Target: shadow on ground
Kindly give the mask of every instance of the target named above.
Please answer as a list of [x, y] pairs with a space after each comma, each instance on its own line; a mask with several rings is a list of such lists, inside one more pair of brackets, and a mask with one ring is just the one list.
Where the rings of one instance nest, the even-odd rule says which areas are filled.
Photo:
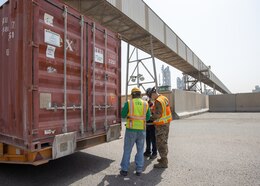
[[89, 175], [94, 174], [103, 170], [110, 166], [113, 160], [107, 159], [100, 157], [81, 152], [74, 153], [76, 154], [68, 156], [55, 160], [43, 165], [37, 166], [28, 165], [6, 164], [0, 164], [0, 185], [5, 186], [14, 185], [25, 186], [38, 185], [36, 186], [45, 185], [53, 185], [51, 186], [60, 185], [69, 185], [82, 178]]
[[[133, 162], [132, 161], [130, 167], [128, 171], [128, 175], [125, 177], [119, 175], [119, 170], [117, 174], [106, 175], [98, 185], [99, 186], [105, 186], [109, 185], [112, 186], [116, 185], [121, 186], [119, 185], [129, 186], [127, 185], [131, 186], [135, 185], [136, 186], [153, 186], [157, 185], [161, 182], [162, 178], [162, 173], [166, 170], [164, 169], [155, 169], [153, 168], [150, 172], [146, 173], [146, 171], [140, 176], [136, 176], [135, 173], [135, 163]], [[152, 161], [150, 160], [145, 160], [144, 169], [144, 171], [147, 167]], [[155, 161], [157, 160], [152, 160]]]

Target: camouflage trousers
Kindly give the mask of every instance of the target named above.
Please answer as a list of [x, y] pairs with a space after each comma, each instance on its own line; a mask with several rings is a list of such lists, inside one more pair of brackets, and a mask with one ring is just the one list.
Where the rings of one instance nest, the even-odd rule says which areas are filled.
[[166, 165], [168, 162], [167, 156], [168, 152], [168, 146], [167, 142], [168, 140], [169, 128], [170, 124], [164, 124], [162, 125], [156, 125], [156, 141], [157, 147], [159, 154], [160, 155], [163, 160], [164, 158]]

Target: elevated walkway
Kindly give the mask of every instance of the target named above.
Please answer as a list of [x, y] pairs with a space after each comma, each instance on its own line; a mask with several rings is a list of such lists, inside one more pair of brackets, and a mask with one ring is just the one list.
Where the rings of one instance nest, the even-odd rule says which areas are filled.
[[64, 2], [73, 7], [85, 15], [91, 17], [104, 26], [116, 32], [120, 35], [121, 39], [134, 46], [150, 54], [151, 54], [151, 39], [152, 41], [153, 56], [157, 58], [171, 66], [172, 66], [186, 74], [187, 74], [222, 93], [231, 93], [227, 88], [216, 76], [183, 41], [177, 36], [167, 24], [163, 22], [158, 15], [141, 0], [61, 0]]

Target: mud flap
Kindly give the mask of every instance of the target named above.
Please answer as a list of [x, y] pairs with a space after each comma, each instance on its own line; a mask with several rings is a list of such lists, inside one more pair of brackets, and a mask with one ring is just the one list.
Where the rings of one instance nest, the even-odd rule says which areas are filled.
[[121, 134], [121, 125], [119, 124], [115, 124], [117, 125], [111, 125], [108, 130], [106, 134], [106, 140], [107, 142], [115, 140], [120, 138]]
[[55, 136], [52, 149], [52, 158], [55, 159], [71, 154], [75, 152], [76, 146], [76, 132], [69, 132], [71, 133], [60, 134]]

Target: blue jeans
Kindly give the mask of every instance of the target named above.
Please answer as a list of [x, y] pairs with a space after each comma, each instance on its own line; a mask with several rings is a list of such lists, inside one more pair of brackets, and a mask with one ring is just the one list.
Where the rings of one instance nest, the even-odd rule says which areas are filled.
[[144, 159], [143, 155], [144, 149], [144, 143], [146, 134], [145, 131], [131, 131], [126, 129], [125, 133], [124, 146], [124, 151], [121, 163], [121, 170], [125, 171], [129, 171], [128, 170], [130, 164], [130, 160], [132, 149], [135, 143], [136, 143], [137, 151], [135, 158], [136, 171], [138, 172], [142, 172], [143, 171]]

